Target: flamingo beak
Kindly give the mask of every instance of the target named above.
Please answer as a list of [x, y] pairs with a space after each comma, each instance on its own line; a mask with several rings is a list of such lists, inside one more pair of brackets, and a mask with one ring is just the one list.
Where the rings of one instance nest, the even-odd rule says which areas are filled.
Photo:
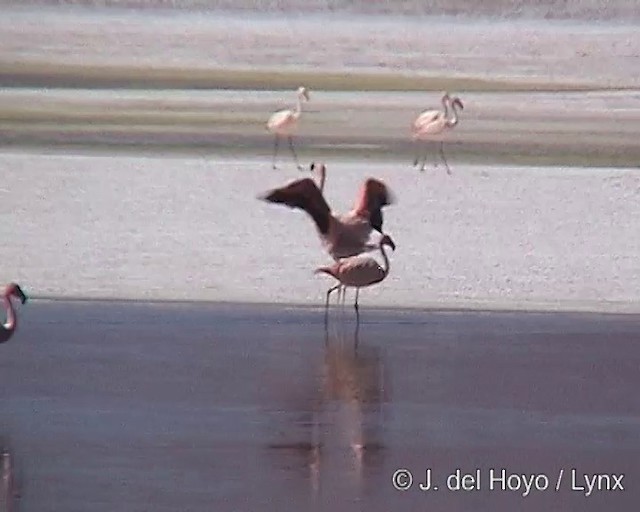
[[452, 102], [452, 103], [456, 105], [462, 110], [464, 109], [464, 106], [462, 102], [459, 98], [456, 97]]
[[326, 175], [326, 166], [322, 163], [317, 164], [314, 162], [312, 162], [309, 167], [309, 172], [313, 173], [318, 172], [319, 175], [324, 176]]
[[396, 246], [392, 239], [387, 235], [386, 234], [385, 242], [384, 240], [385, 245], [389, 246], [394, 252], [396, 248]]
[[28, 298], [21, 288], [18, 286], [16, 286], [15, 291], [16, 296], [20, 299], [21, 303], [24, 304], [26, 303]]

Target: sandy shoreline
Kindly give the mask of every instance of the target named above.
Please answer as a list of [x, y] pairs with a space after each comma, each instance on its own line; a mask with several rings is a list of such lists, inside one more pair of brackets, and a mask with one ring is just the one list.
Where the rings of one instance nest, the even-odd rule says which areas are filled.
[[[258, 201], [257, 194], [302, 176], [286, 158], [280, 171], [271, 170], [268, 158], [215, 158], [190, 156], [94, 155], [25, 152], [0, 154], [0, 168], [6, 177], [0, 210], [6, 221], [0, 225], [0, 237], [13, 242], [2, 247], [2, 281], [18, 281], [34, 296], [198, 300], [321, 304], [330, 281], [313, 275], [313, 269], [328, 261], [307, 215]], [[635, 169], [598, 169], [563, 167], [468, 166], [452, 158], [453, 174], [449, 176], [440, 168], [421, 173], [412, 169], [410, 162], [396, 163], [328, 160], [327, 199], [339, 211], [347, 210], [364, 177], [373, 175], [390, 184], [399, 201], [385, 212], [385, 230], [392, 235], [399, 249], [393, 254], [391, 275], [384, 283], [361, 294], [362, 305], [432, 307], [560, 308], [636, 312], [640, 306], [637, 258], [640, 248], [634, 220], [640, 207], [640, 177]]]

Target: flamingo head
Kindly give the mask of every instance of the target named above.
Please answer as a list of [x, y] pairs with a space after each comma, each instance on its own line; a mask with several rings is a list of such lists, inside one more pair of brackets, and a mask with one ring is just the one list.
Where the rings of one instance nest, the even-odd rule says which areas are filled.
[[320, 163], [318, 164], [314, 162], [313, 161], [310, 165], [309, 170], [312, 174], [313, 173], [317, 172], [321, 179], [324, 179], [326, 175], [326, 167], [324, 163]]
[[15, 283], [10, 283], [7, 287], [5, 292], [6, 296], [13, 296], [18, 298], [23, 305], [27, 301], [27, 297], [19, 285]]
[[447, 101], [451, 99], [451, 97], [448, 91], [443, 91], [442, 100], [443, 101]]
[[451, 102], [452, 106], [456, 106], [462, 110], [464, 109], [464, 106], [462, 102], [459, 97], [454, 97]]
[[298, 88], [297, 93], [300, 98], [304, 98], [307, 101], [311, 100], [310, 99], [309, 92], [307, 88], [303, 86], [302, 86]]
[[384, 234], [379, 243], [380, 245], [381, 246], [386, 245], [390, 247], [394, 252], [396, 248], [396, 246], [392, 239], [389, 235], [385, 234]]

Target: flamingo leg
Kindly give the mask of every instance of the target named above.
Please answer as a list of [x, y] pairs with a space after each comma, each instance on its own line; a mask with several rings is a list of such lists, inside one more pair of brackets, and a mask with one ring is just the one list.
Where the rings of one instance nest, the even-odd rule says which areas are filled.
[[[429, 155], [429, 149], [432, 145], [431, 143], [426, 149], [425, 147], [424, 158], [424, 163], [422, 164], [425, 168], [427, 165], [427, 158]], [[435, 154], [436, 149], [432, 148], [434, 152], [434, 157], [433, 166], [438, 169], [438, 158]], [[438, 144], [438, 142], [434, 140], [433, 144]]]
[[329, 344], [328, 316], [325, 311], [324, 325], [325, 337], [324, 339], [325, 341], [325, 346], [328, 346]]
[[354, 308], [355, 308], [357, 321], [359, 324], [359, 306], [358, 302], [359, 294], [359, 288], [356, 288], [356, 294]]
[[299, 170], [303, 170], [303, 169], [300, 165], [298, 159], [295, 149], [294, 150], [293, 140], [291, 136], [288, 137], [289, 144], [292, 154], [293, 154], [296, 165]]
[[415, 167], [417, 166], [420, 160], [421, 154], [421, 150], [422, 148], [419, 140], [416, 140], [415, 144], [416, 150], [413, 165]]
[[357, 353], [358, 346], [359, 340], [359, 326], [361, 325], [357, 321], [354, 336], [354, 353], [358, 354]]
[[452, 174], [447, 162], [444, 151], [444, 141], [442, 141], [441, 140], [439, 148], [440, 147], [439, 151], [446, 168], [447, 174], [451, 175]]
[[332, 292], [338, 289], [342, 286], [339, 282], [338, 284], [332, 287], [328, 290], [326, 294], [325, 313], [325, 322], [329, 321], [328, 320], [328, 316], [329, 304], [330, 296]]
[[422, 164], [420, 170], [424, 172], [426, 169], [427, 164], [427, 160], [429, 153], [429, 143], [425, 142], [423, 148], [424, 146], [424, 150]]
[[273, 169], [277, 169], [276, 165], [276, 161], [278, 150], [279, 136], [276, 134], [275, 136], [274, 149], [272, 161], [272, 167]]
[[419, 171], [424, 172], [425, 170], [426, 163], [428, 152], [428, 145], [425, 143], [421, 143], [418, 140], [417, 146], [418, 144], [416, 156], [414, 163], [414, 166], [417, 166], [422, 160], [422, 164], [420, 166]]

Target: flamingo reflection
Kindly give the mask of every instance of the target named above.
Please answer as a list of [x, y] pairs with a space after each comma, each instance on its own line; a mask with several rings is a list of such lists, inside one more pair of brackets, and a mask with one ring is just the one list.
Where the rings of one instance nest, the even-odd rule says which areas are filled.
[[314, 501], [322, 502], [342, 489], [348, 494], [355, 493], [359, 498], [365, 480], [367, 467], [379, 466], [384, 444], [382, 438], [383, 408], [386, 398], [384, 361], [380, 349], [376, 347], [357, 347], [360, 334], [356, 326], [352, 337], [325, 331], [325, 342], [322, 361], [317, 371], [318, 377], [318, 390], [310, 399], [313, 408], [304, 412], [304, 423], [296, 425], [305, 431], [305, 442], [273, 444], [272, 448], [294, 448], [305, 459], [308, 480]]
[[0, 442], [0, 511], [5, 512], [13, 512], [17, 511], [17, 503], [20, 496], [18, 491], [17, 480], [15, 476], [15, 463], [11, 451]]

